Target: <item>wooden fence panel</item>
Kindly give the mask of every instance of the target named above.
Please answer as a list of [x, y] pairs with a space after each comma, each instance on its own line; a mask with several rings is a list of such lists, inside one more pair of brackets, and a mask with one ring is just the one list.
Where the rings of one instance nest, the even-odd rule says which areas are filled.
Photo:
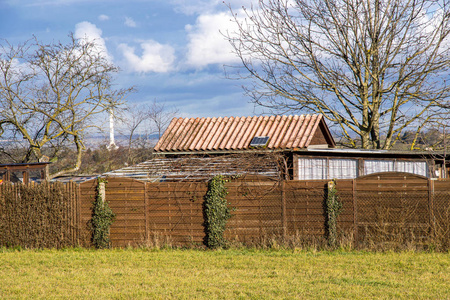
[[146, 214], [145, 191], [145, 183], [134, 179], [124, 178], [116, 178], [112, 177], [107, 179], [106, 188], [105, 199], [116, 216], [115, 220], [111, 226], [110, 231], [111, 246], [115, 247], [136, 246], [145, 244], [146, 238]]
[[236, 240], [242, 242], [252, 242], [258, 239], [266, 237], [277, 236], [283, 234], [283, 214], [281, 192], [278, 182], [270, 180], [266, 181], [256, 180], [252, 181], [248, 180], [234, 180], [226, 184], [228, 194], [226, 199], [230, 203], [229, 205], [232, 209], [232, 216], [227, 223], [225, 237], [229, 240]]
[[78, 239], [81, 246], [86, 247], [92, 247], [92, 234], [90, 224], [92, 218], [93, 206], [97, 192], [96, 193], [97, 185], [97, 179], [94, 179], [80, 183], [78, 187], [79, 199], [79, 206], [78, 210], [79, 216], [79, 235]]
[[407, 234], [418, 239], [425, 239], [429, 233], [429, 228], [430, 213], [429, 206], [430, 196], [429, 181], [427, 178], [411, 174], [399, 173], [383, 173], [366, 176], [356, 179], [355, 197], [357, 200], [357, 210], [358, 220], [356, 230], [358, 238], [357, 243], [361, 243], [365, 240], [375, 238], [380, 239], [382, 234], [384, 239], [389, 240], [393, 240]]
[[340, 234], [347, 234], [351, 235], [353, 233], [355, 226], [355, 214], [354, 205], [355, 207], [354, 189], [355, 187], [354, 180], [336, 180], [336, 188], [338, 192], [338, 198], [342, 205], [342, 209], [337, 219], [337, 224], [338, 230]]
[[326, 180], [319, 180], [317, 181], [287, 181], [285, 184], [286, 204], [287, 226], [287, 235], [290, 236], [300, 235], [305, 236], [323, 236], [325, 233], [325, 229], [326, 215], [324, 210], [324, 206], [326, 194]]
[[[340, 232], [353, 233], [357, 241], [363, 241], [374, 227], [389, 224], [397, 226], [404, 224], [416, 230], [415, 234], [423, 236], [426, 228], [433, 224], [443, 232], [450, 232], [447, 228], [450, 215], [450, 181], [432, 181], [412, 174], [387, 173], [366, 176], [353, 180], [338, 180], [336, 186], [343, 208], [337, 220]], [[201, 244], [205, 235], [203, 221], [203, 203], [207, 188], [207, 183], [192, 182], [138, 183], [120, 178], [109, 182], [107, 186], [107, 199], [117, 216], [116, 222], [111, 229], [111, 238], [115, 246], [144, 243], [151, 245], [164, 242], [176, 245]], [[309, 235], [323, 238], [326, 234], [326, 209], [325, 205], [327, 180], [281, 182], [257, 179], [258, 180], [234, 180], [226, 184], [228, 191], [227, 200], [234, 209], [225, 232], [226, 239], [250, 242], [270, 235]], [[83, 225], [89, 221], [92, 213], [92, 202], [95, 196], [96, 181], [80, 184], [80, 220]]]
[[146, 183], [148, 204], [147, 210], [149, 233], [147, 242], [151, 245], [166, 243], [177, 245], [196, 244], [202, 244], [205, 234], [203, 224], [203, 198], [207, 190], [207, 184], [196, 182], [165, 182], [161, 183]]

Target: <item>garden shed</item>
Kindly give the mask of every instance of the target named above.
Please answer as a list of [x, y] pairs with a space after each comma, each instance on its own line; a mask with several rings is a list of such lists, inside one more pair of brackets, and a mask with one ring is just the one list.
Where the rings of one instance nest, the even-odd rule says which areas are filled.
[[406, 151], [372, 150], [338, 148], [322, 115], [290, 115], [288, 116], [265, 116], [210, 118], [174, 118], [154, 148], [155, 155], [151, 160], [132, 166], [106, 173], [107, 176], [126, 177], [147, 181], [197, 181], [207, 180], [215, 175], [256, 174], [278, 179], [293, 180], [350, 179], [381, 172], [405, 172], [431, 178], [446, 178], [445, 156], [423, 151]]

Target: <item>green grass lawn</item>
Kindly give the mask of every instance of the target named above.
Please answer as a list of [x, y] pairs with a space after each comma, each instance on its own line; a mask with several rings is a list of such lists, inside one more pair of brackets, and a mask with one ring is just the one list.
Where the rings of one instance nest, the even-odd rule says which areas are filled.
[[275, 251], [251, 250], [226, 250], [212, 251], [190, 250], [143, 250], [139, 249], [111, 250], [95, 250], [73, 249], [66, 250], [18, 251], [0, 249], [0, 299], [19, 298], [70, 298], [103, 299], [107, 298], [122, 299], [142, 298], [173, 299], [297, 299], [301, 298], [314, 299], [365, 299], [377, 298], [390, 299], [394, 298], [413, 299], [450, 299], [450, 253], [393, 252], [383, 253], [361, 252], [327, 252], [283, 250]]

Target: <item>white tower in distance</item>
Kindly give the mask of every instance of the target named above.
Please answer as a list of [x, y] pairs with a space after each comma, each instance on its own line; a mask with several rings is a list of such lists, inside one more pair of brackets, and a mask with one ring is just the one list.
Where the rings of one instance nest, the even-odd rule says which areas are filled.
[[114, 115], [112, 107], [109, 111], [110, 127], [110, 142], [108, 146], [107, 147], [108, 150], [114, 150], [118, 149], [118, 147], [115, 143], [114, 136]]

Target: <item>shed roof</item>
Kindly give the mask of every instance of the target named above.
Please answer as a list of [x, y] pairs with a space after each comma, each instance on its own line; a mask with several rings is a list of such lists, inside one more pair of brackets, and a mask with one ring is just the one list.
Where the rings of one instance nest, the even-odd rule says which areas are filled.
[[160, 158], [156, 157], [136, 165], [108, 172], [103, 174], [104, 176], [117, 177], [126, 177], [146, 181], [156, 182], [163, 181], [207, 181], [216, 175], [223, 175], [227, 176], [249, 174], [263, 176], [274, 179], [276, 179], [280, 176], [279, 165], [279, 156], [273, 155], [260, 156], [254, 153], [246, 154], [235, 154], [215, 156], [194, 156], [185, 155], [181, 157]]
[[265, 116], [243, 117], [195, 118], [174, 118], [158, 142], [154, 149], [156, 152], [173, 152], [186, 151], [190, 152], [205, 151], [230, 150], [242, 150], [251, 149], [250, 143], [254, 137], [261, 136], [268, 136], [269, 139], [264, 149], [287, 149], [306, 148], [311, 145], [318, 144], [326, 144], [330, 147], [334, 147], [335, 143], [331, 135], [322, 115], [290, 115], [288, 116]]

